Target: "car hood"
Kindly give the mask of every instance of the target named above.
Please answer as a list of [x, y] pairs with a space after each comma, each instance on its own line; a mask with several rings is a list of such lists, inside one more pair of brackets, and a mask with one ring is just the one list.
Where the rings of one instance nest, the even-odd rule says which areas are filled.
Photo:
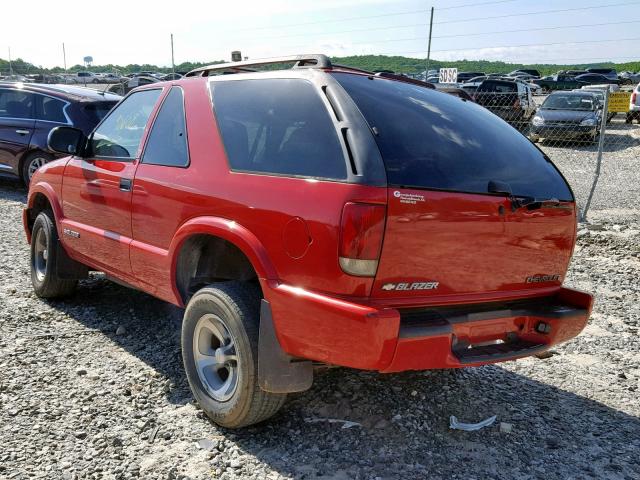
[[596, 116], [596, 112], [592, 111], [563, 110], [538, 109], [537, 115], [547, 121], [570, 122], [574, 122], [578, 123], [588, 118], [592, 118]]

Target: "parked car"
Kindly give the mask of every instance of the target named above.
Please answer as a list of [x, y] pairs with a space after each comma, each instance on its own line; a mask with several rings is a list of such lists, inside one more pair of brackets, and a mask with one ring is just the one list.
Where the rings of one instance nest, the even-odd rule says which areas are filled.
[[572, 90], [588, 84], [588, 83], [584, 81], [576, 80], [576, 77], [566, 74], [555, 74], [557, 75], [546, 76], [540, 79], [532, 80], [533, 83], [541, 87], [543, 93], [548, 93], [555, 90]]
[[81, 71], [76, 73], [74, 79], [76, 83], [85, 84], [92, 84], [99, 83], [100, 79], [96, 75], [95, 73], [87, 71]]
[[13, 75], [8, 75], [3, 77], [2, 80], [4, 82], [12, 82], [29, 83], [33, 83], [33, 79], [30, 78], [24, 75], [15, 74]]
[[631, 95], [630, 100], [629, 110], [626, 115], [626, 123], [630, 124], [635, 118], [640, 124], [640, 82], [634, 89]]
[[484, 81], [477, 87], [474, 97], [475, 102], [483, 106], [509, 123], [518, 128], [523, 128], [527, 126], [536, 109], [531, 90], [527, 84], [519, 81], [502, 79], [489, 79]]
[[531, 137], [535, 140], [542, 139], [597, 141], [600, 130], [602, 110], [603, 106], [595, 92], [581, 91], [554, 92], [547, 97], [536, 113], [531, 122]]
[[569, 75], [575, 77], [579, 75], [590, 73], [586, 70], [567, 70], [565, 71], [559, 71], [558, 74], [564, 74]]
[[449, 86], [438, 86], [437, 89], [438, 91], [452, 95], [464, 100], [474, 102], [472, 95], [467, 91], [462, 88], [458, 88]]
[[623, 72], [621, 72], [618, 76], [621, 82], [619, 83], [627, 85], [636, 84], [640, 81], [640, 71], [639, 73], [635, 73], [627, 71]]
[[618, 84], [619, 82], [618, 78], [613, 79], [604, 75], [595, 73], [589, 73], [585, 74], [579, 75], [575, 77], [575, 80], [589, 85], [604, 84]]
[[519, 69], [513, 71], [508, 74], [508, 76], [518, 76], [524, 74], [530, 75], [531, 76], [535, 78], [540, 78], [541, 76], [540, 72], [538, 70], [534, 69]]
[[26, 84], [19, 86], [9, 83], [0, 83], [0, 172], [13, 174], [20, 177], [27, 186], [35, 170], [55, 158], [47, 147], [47, 138], [52, 129], [61, 125], [72, 126], [88, 134], [118, 101], [120, 97], [109, 94], [103, 94], [87, 88], [58, 85]]
[[88, 137], [68, 126], [51, 133], [50, 147], [71, 155], [46, 165], [35, 174], [23, 216], [26, 234], [31, 244], [31, 279], [36, 295], [49, 299], [70, 294], [89, 270], [101, 270], [114, 279], [185, 308], [182, 326], [182, 354], [189, 384], [204, 413], [224, 427], [240, 427], [266, 420], [282, 406], [287, 393], [308, 389], [312, 386], [314, 362], [383, 372], [476, 366], [538, 354], [580, 333], [592, 309], [592, 295], [561, 286], [574, 247], [577, 209], [570, 187], [551, 161], [522, 135], [482, 107], [417, 84], [331, 64], [324, 54], [257, 61], [261, 67], [295, 61], [299, 68], [252, 73], [252, 61], [198, 68], [176, 82], [143, 86], [131, 92]]
[[611, 80], [618, 81], [618, 76], [616, 70], [612, 68], [587, 68], [586, 70], [588, 73], [597, 74], [603, 75]]
[[167, 81], [178, 80], [183, 77], [183, 75], [179, 73], [175, 72], [177, 73], [169, 73], [165, 75], [163, 75], [160, 79], [163, 81]]
[[149, 85], [151, 84], [160, 82], [160, 79], [150, 76], [137, 75], [130, 78], [124, 76], [121, 82], [113, 85], [108, 88], [108, 91], [115, 94], [123, 96], [129, 93], [130, 91], [139, 86]]
[[486, 75], [482, 72], [458, 72], [457, 77], [457, 82], [459, 83], [463, 83], [467, 81], [472, 78]]

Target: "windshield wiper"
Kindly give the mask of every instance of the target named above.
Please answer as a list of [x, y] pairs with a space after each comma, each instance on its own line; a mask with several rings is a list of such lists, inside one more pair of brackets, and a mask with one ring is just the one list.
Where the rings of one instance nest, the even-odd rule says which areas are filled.
[[528, 196], [514, 195], [510, 186], [507, 182], [495, 181], [488, 181], [488, 192], [490, 193], [503, 194], [510, 200], [512, 212], [516, 212], [518, 209], [526, 207], [529, 210], [533, 210], [548, 207], [558, 206], [561, 202], [556, 198], [542, 198], [544, 199]]

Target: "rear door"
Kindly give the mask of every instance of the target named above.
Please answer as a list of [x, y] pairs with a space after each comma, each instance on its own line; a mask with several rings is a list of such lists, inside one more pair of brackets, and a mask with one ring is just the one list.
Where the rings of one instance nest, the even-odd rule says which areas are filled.
[[19, 175], [19, 159], [28, 151], [35, 124], [34, 94], [27, 91], [10, 88], [0, 88], [0, 172], [7, 171]]
[[[559, 287], [569, 262], [575, 233], [575, 208], [570, 188], [556, 169], [533, 144], [506, 124], [474, 103], [418, 86], [382, 79], [344, 74], [334, 75], [357, 104], [373, 131], [387, 170], [388, 192], [387, 219], [383, 247], [371, 296], [383, 299], [420, 298], [421, 302], [452, 300], [471, 301], [475, 298], [505, 297]], [[509, 197], [489, 192], [489, 182], [503, 182], [520, 198], [559, 199], [554, 204], [538, 208], [514, 208]]]

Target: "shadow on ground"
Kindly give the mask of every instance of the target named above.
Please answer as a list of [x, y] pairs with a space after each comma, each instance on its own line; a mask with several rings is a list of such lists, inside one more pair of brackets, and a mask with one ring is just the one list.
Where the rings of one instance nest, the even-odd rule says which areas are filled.
[[[423, 478], [451, 478], [457, 475], [461, 478], [591, 478], [640, 479], [640, 467], [637, 454], [640, 449], [640, 420], [603, 404], [496, 366], [458, 371], [412, 372], [395, 376], [335, 368], [318, 374], [312, 390], [292, 396], [279, 415], [264, 424], [239, 431], [222, 431], [223, 435], [245, 453], [284, 475], [299, 478]], [[54, 307], [65, 312], [90, 328], [101, 330], [115, 343], [173, 381], [176, 387], [167, 394], [168, 402], [184, 405], [192, 400], [183, 371], [180, 353], [179, 334], [182, 311], [148, 295], [119, 286], [101, 278], [82, 282], [76, 294], [65, 302], [51, 302]], [[448, 417], [455, 414], [461, 421], [477, 421], [493, 415], [513, 426], [512, 433], [501, 433], [497, 425], [478, 432], [463, 432], [448, 430]], [[333, 418], [357, 421], [362, 425], [343, 430], [339, 424], [305, 422], [309, 418]], [[124, 336], [114, 335], [113, 324], [103, 329], [103, 320], [115, 318], [129, 333]], [[92, 307], [92, 315], [78, 314], [87, 304]], [[221, 431], [211, 425], [212, 436]], [[478, 477], [469, 476], [464, 472], [474, 472]]]

